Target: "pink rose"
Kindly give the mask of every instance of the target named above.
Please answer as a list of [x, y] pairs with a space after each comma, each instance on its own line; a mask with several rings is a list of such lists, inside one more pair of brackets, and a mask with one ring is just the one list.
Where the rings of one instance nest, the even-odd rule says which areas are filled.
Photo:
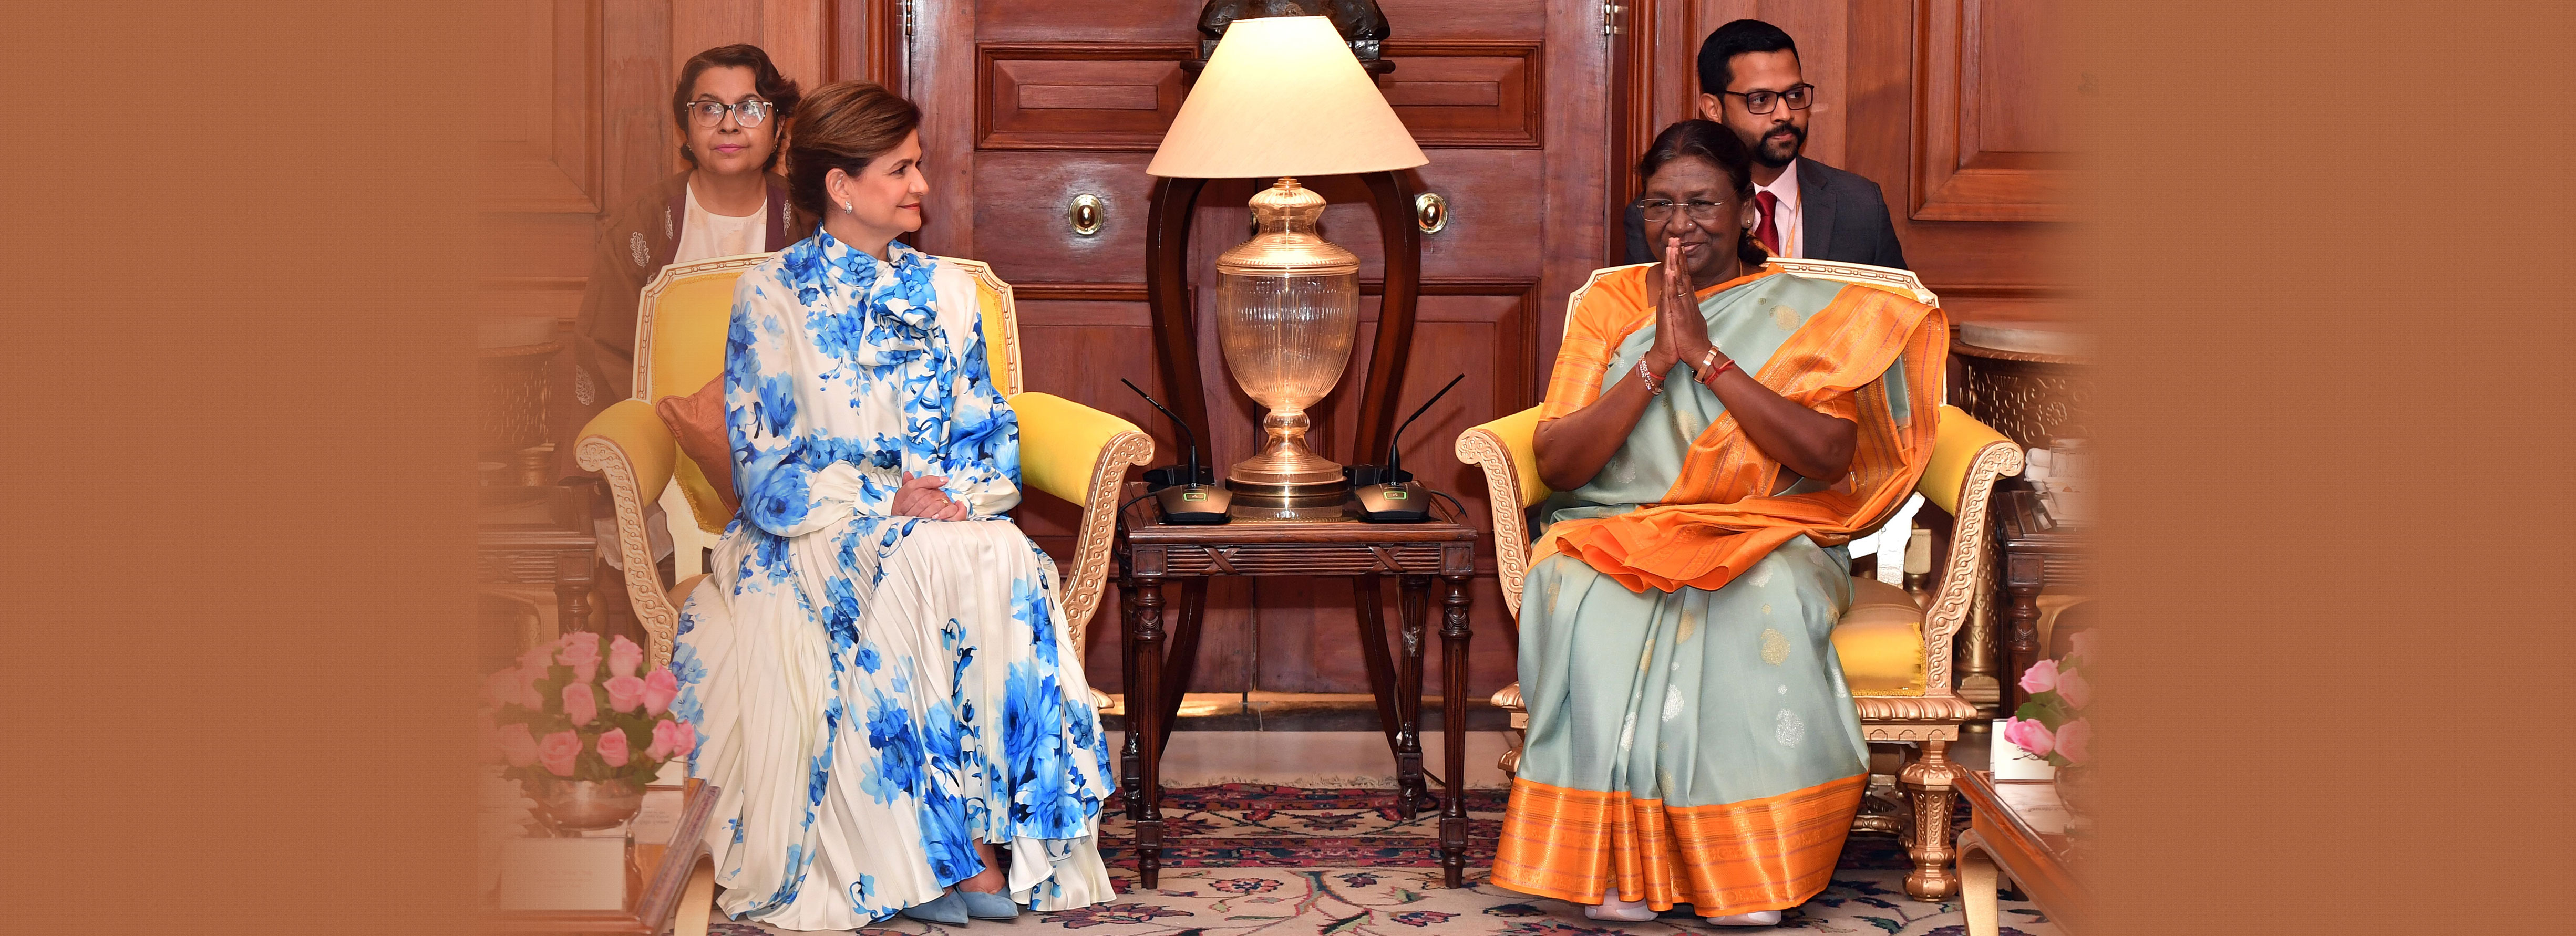
[[645, 752], [647, 757], [656, 760], [667, 760], [674, 757], [674, 749], [680, 740], [679, 732], [684, 727], [684, 723], [672, 720], [655, 721], [652, 729], [653, 739]]
[[525, 723], [509, 725], [498, 729], [494, 734], [494, 742], [511, 768], [525, 767], [536, 761], [539, 755], [539, 746]]
[[2091, 686], [2080, 670], [2067, 670], [2062, 672], [2057, 684], [2057, 691], [2060, 697], [2069, 707], [2080, 710], [2088, 706], [2091, 698]]
[[633, 712], [642, 705], [647, 689], [646, 681], [631, 675], [617, 675], [608, 679], [604, 685], [607, 694], [609, 707], [618, 712]]
[[643, 702], [648, 715], [659, 716], [665, 713], [678, 692], [677, 679], [667, 670], [654, 670], [644, 678]]
[[626, 732], [613, 728], [601, 734], [597, 744], [597, 750], [603, 760], [611, 767], [625, 767], [629, 761], [629, 748]]
[[584, 632], [576, 632], [566, 637], [556, 658], [556, 662], [574, 668], [574, 682], [589, 683], [595, 680], [601, 660], [597, 635]]
[[2055, 749], [2056, 739], [2045, 725], [2039, 720], [2016, 718], [2008, 720], [2004, 733], [2006, 740], [2038, 757], [2046, 757]]
[[694, 750], [696, 739], [693, 727], [688, 722], [672, 721], [675, 728], [674, 734], [673, 757], [686, 757]]
[[547, 771], [559, 777], [568, 778], [572, 776], [576, 759], [584, 747], [580, 736], [573, 731], [567, 730], [548, 735], [537, 745], [536, 760]]
[[2067, 759], [2071, 765], [2081, 766], [2091, 762], [2089, 719], [2076, 719], [2060, 726], [2056, 735], [2057, 753]]
[[597, 717], [597, 702], [593, 686], [577, 682], [564, 685], [562, 692], [564, 713], [573, 725], [584, 725], [590, 723]]
[[2088, 629], [2069, 634], [2070, 654], [2091, 659], [2093, 647], [2096, 642], [2096, 632]]
[[2045, 692], [2051, 691], [2057, 687], [2059, 675], [2058, 663], [2054, 660], [2042, 660], [2031, 666], [2020, 678], [2019, 685], [2026, 693], [2034, 695]]
[[558, 647], [554, 645], [540, 645], [523, 652], [519, 660], [519, 668], [523, 676], [531, 680], [542, 679], [546, 674], [549, 666], [553, 665]]
[[644, 658], [644, 654], [642, 648], [624, 636], [620, 635], [613, 638], [607, 658], [609, 670], [613, 674], [619, 676], [635, 676]]

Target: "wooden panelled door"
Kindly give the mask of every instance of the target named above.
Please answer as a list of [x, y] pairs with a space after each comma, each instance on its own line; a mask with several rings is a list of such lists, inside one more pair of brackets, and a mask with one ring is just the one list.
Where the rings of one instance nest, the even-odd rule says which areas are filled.
[[[1156, 435], [1159, 465], [1182, 454], [1170, 424], [1119, 384], [1122, 377], [1160, 393], [1146, 301], [1144, 229], [1152, 180], [1143, 170], [1189, 89], [1180, 64], [1198, 54], [1200, 0], [1155, 0], [1116, 4], [994, 0], [914, 0], [899, 62], [871, 62], [868, 68], [925, 108], [924, 157], [932, 178], [924, 228], [911, 241], [934, 253], [984, 259], [1016, 287], [1030, 386], [1123, 415]], [[1488, 523], [1481, 478], [1457, 463], [1450, 449], [1460, 430], [1537, 403], [1561, 327], [1565, 295], [1608, 258], [1609, 87], [1602, 6], [1537, 0], [1381, 0], [1393, 33], [1382, 48], [1397, 68], [1379, 84], [1430, 159], [1412, 181], [1449, 202], [1448, 226], [1423, 238], [1423, 292], [1399, 413], [1408, 413], [1457, 374], [1467, 378], [1403, 437], [1406, 464], [1428, 484], [1459, 497], [1480, 529]], [[1368, 682], [1353, 646], [1353, 594], [1343, 580], [1220, 580], [1213, 588], [1193, 690], [1364, 694]], [[1215, 181], [1201, 198], [1190, 249], [1212, 438], [1202, 440], [1203, 458], [1220, 467], [1249, 456], [1260, 411], [1225, 375], [1211, 316], [1213, 258], [1248, 232], [1246, 201], [1266, 179]], [[1382, 247], [1363, 187], [1350, 177], [1302, 180], [1329, 199], [1324, 233], [1363, 258], [1364, 303], [1358, 343], [1341, 385], [1315, 412], [1319, 451], [1348, 460], [1359, 379], [1371, 354]], [[1470, 688], [1481, 697], [1513, 679], [1515, 639], [1493, 577], [1489, 543], [1482, 544]], [[1021, 510], [1020, 523], [1052, 555], [1067, 556], [1078, 518], [1070, 506], [1039, 498]], [[1107, 615], [1095, 621], [1087, 671], [1096, 687], [1117, 692], [1119, 626]], [[1084, 194], [1100, 199], [1099, 229], [1077, 232], [1070, 208]]]

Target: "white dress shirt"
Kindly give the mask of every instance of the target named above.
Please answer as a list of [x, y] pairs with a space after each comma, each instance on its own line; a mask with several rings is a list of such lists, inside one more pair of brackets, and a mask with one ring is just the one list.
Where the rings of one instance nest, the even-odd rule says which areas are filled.
[[1771, 192], [1777, 199], [1773, 220], [1780, 244], [1778, 255], [1790, 258], [1806, 258], [1800, 207], [1800, 191], [1797, 174], [1798, 161], [1793, 160], [1770, 185], [1756, 185], [1757, 192]]

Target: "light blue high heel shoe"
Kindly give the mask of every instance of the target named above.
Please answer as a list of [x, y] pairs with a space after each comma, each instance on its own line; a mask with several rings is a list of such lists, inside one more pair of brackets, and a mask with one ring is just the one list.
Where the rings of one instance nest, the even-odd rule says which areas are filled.
[[900, 915], [922, 921], [958, 926], [967, 925], [969, 918], [969, 904], [958, 891], [952, 890], [931, 901], [901, 910]]
[[1006, 920], [1016, 918], [1021, 908], [1004, 893], [986, 893], [960, 889], [952, 892], [954, 896], [962, 897], [967, 914], [974, 919]]

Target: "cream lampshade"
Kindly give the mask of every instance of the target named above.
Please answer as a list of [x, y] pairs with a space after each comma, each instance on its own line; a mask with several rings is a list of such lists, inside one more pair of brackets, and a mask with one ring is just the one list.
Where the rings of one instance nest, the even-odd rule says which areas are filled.
[[1246, 520], [1311, 520], [1338, 517], [1348, 490], [1340, 465], [1314, 454], [1304, 443], [1310, 420], [1304, 411], [1331, 391], [1348, 362], [1357, 320], [1359, 262], [1354, 254], [1322, 238], [1315, 228], [1327, 202], [1292, 177], [1390, 171], [1424, 165], [1428, 161], [1326, 17], [1268, 17], [1231, 22], [1146, 170], [1153, 176], [1192, 178], [1280, 178], [1250, 201], [1259, 232], [1218, 257], [1217, 322], [1228, 370], [1247, 395], [1266, 407], [1263, 442], [1254, 456], [1231, 467], [1232, 515]]

